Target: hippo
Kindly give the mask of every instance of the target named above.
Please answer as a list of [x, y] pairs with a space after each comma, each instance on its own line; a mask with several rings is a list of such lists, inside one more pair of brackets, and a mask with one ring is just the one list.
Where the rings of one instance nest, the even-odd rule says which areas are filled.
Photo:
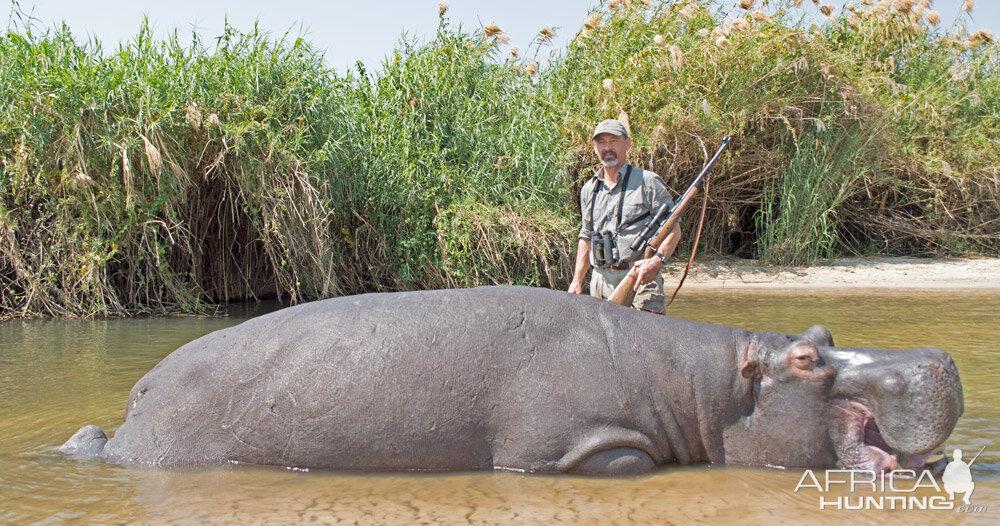
[[919, 462], [944, 442], [964, 409], [957, 367], [946, 352], [932, 347], [906, 350], [835, 347], [830, 332], [817, 324], [799, 335], [751, 331], [672, 318], [566, 292], [519, 286], [495, 286], [467, 289], [368, 294], [335, 298], [285, 308], [196, 339], [167, 356], [135, 384], [127, 400], [125, 420], [110, 439], [96, 426], [85, 426], [58, 449], [66, 453], [118, 463], [163, 466], [238, 463], [354, 472], [483, 470], [600, 475], [641, 474], [665, 464], [715, 463], [806, 468], [834, 467], [883, 471]]

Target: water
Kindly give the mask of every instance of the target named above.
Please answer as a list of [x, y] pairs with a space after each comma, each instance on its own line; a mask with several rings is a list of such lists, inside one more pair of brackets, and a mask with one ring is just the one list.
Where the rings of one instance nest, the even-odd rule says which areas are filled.
[[[994, 524], [1000, 516], [1000, 409], [993, 403], [1000, 395], [1000, 363], [997, 359], [999, 297], [995, 295], [885, 294], [808, 296], [782, 294], [685, 293], [671, 309], [672, 316], [748, 328], [797, 333], [818, 322], [830, 328], [838, 344], [897, 348], [937, 346], [952, 352], [964, 384], [965, 413], [945, 447], [967, 450], [966, 461], [985, 445], [987, 451], [971, 466], [976, 485], [972, 503], [986, 509], [970, 512], [917, 510], [841, 511], [819, 508], [821, 494], [809, 486], [794, 492], [806, 472], [798, 470], [759, 469], [705, 465], [669, 468], [642, 477], [598, 478], [497, 473], [352, 475], [237, 466], [160, 470], [117, 466], [98, 461], [73, 460], [50, 452], [83, 424], [96, 424], [110, 431], [122, 422], [126, 397], [132, 385], [165, 355], [188, 340], [247, 319], [253, 312], [237, 313], [227, 318], [184, 318], [85, 321], [75, 320], [8, 322], [0, 324], [0, 522], [26, 523], [285, 524], [301, 522], [363, 524], [464, 523], [481, 524], [604, 523], [608, 524], [722, 522], [783, 524], [840, 523], [844, 521]], [[862, 488], [852, 493], [835, 486], [825, 499], [876, 497], [887, 494]], [[906, 495], [930, 498], [942, 495], [925, 485]]]

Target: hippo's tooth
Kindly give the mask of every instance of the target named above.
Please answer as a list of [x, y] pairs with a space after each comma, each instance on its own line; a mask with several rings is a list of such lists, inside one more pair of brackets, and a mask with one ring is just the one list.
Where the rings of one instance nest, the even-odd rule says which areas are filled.
[[890, 455], [892, 462], [888, 471], [899, 470], [912, 470], [928, 467], [946, 458], [941, 451], [927, 455], [922, 455], [916, 454], [912, 455], [908, 455], [896, 452]]
[[941, 451], [928, 455], [925, 460], [925, 464], [931, 464], [939, 461], [945, 458], [945, 456]]

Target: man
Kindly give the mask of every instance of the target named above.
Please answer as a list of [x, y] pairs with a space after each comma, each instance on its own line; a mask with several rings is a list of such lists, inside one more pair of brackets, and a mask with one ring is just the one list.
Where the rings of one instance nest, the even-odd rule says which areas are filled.
[[606, 300], [633, 266], [638, 267], [638, 276], [634, 289], [636, 293], [632, 307], [658, 312], [664, 311], [663, 281], [660, 273], [662, 266], [675, 249], [680, 239], [681, 231], [679, 226], [674, 227], [657, 249], [657, 253], [649, 258], [644, 258], [644, 247], [632, 252], [629, 246], [642, 230], [649, 219], [662, 204], [672, 202], [672, 198], [659, 175], [627, 164], [626, 155], [632, 144], [626, 127], [616, 119], [607, 119], [596, 125], [593, 136], [594, 149], [603, 166], [582, 188], [580, 197], [582, 218], [574, 276], [568, 292], [583, 294], [583, 282], [592, 265], [594, 269], [590, 284], [590, 295]]

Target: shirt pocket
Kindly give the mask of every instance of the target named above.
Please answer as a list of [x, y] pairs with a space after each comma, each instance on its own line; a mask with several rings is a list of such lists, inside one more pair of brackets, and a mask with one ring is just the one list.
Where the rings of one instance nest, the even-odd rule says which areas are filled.
[[631, 203], [627, 202], [623, 204], [621, 227], [626, 227], [631, 225], [648, 219], [648, 212], [642, 202], [635, 202]]

